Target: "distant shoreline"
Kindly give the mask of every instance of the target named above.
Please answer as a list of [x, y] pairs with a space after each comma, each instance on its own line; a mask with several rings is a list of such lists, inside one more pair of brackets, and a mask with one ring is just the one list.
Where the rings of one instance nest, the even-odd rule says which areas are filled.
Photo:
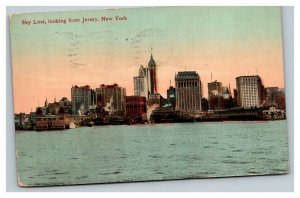
[[15, 129], [15, 132], [27, 132], [31, 131], [36, 132], [41, 132], [60, 131], [69, 131], [74, 129], [85, 128], [105, 128], [117, 126], [149, 126], [164, 125], [183, 124], [194, 124], [198, 123], [209, 124], [213, 124], [232, 123], [243, 123], [247, 124], [262, 123], [266, 123], [270, 122], [286, 120], [287, 119], [277, 119], [275, 120], [232, 120], [214, 121], [210, 121], [192, 122], [177, 122], [161, 123], [157, 123], [139, 124], [134, 124], [128, 125], [128, 124], [110, 125], [112, 124], [102, 125], [84, 126], [68, 129], [58, 129], [40, 130], [33, 130]]

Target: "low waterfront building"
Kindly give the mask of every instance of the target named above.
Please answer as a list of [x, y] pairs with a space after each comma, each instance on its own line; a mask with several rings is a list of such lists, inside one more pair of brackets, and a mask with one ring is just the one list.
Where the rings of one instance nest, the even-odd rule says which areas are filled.
[[64, 129], [68, 128], [68, 124], [64, 118], [64, 116], [58, 115], [47, 115], [43, 116], [38, 116], [36, 119], [36, 130], [42, 130], [59, 129]]
[[173, 108], [171, 107], [156, 107], [152, 112], [150, 116], [150, 122], [153, 123], [171, 123], [175, 121], [176, 119], [177, 118]]
[[126, 117], [135, 116], [143, 116], [144, 113], [145, 115], [147, 111], [146, 104], [146, 97], [138, 96], [127, 96], [125, 97], [126, 109]]
[[269, 109], [265, 110], [263, 110], [263, 115], [265, 119], [270, 120], [276, 120], [285, 119], [286, 117], [285, 111], [284, 110], [276, 109], [276, 107], [272, 106], [273, 107], [269, 107]]
[[41, 109], [37, 109], [36, 116], [36, 122], [35, 129], [38, 130], [47, 130], [64, 129], [69, 128], [70, 122], [70, 116], [69, 114], [65, 114], [65, 112], [63, 108], [60, 108], [57, 113], [57, 115], [51, 114], [50, 113], [45, 115], [43, 113]]
[[189, 113], [201, 111], [201, 99], [202, 97], [201, 82], [199, 74], [194, 71], [185, 71], [183, 72], [178, 72], [175, 77], [176, 91], [176, 111], [183, 113]]

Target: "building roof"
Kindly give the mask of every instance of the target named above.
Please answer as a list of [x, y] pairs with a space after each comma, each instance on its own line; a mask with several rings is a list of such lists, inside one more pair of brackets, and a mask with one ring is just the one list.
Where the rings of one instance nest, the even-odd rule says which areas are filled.
[[259, 78], [260, 80], [260, 76], [256, 75], [251, 75], [247, 76], [242, 76], [236, 77], [236, 79], [241, 78], [250, 78], [248, 77], [255, 78]]
[[194, 79], [198, 79], [200, 78], [198, 73], [195, 71], [186, 71], [182, 72], [178, 72], [175, 78], [175, 80], [185, 80]]
[[216, 80], [215, 81], [209, 82], [208, 85], [218, 85], [222, 86], [222, 83]]
[[86, 89], [90, 89], [90, 86], [88, 85], [82, 86], [80, 87], [76, 85], [74, 87], [72, 84], [72, 88], [78, 89], [82, 89], [82, 88]]
[[105, 85], [105, 87], [110, 88], [114, 87], [118, 87], [118, 84], [115, 83], [111, 85]]
[[156, 67], [156, 64], [153, 58], [153, 57], [152, 53], [149, 61], [148, 66], [149, 67]]
[[[126, 89], [122, 87], [121, 87], [116, 83], [109, 85], [101, 84], [100, 87], [100, 89], [113, 88], [117, 88]], [[99, 88], [95, 88], [98, 89], [99, 89]]]
[[138, 78], [139, 77], [145, 77], [147, 74], [147, 68], [142, 65], [140, 65], [139, 72]]

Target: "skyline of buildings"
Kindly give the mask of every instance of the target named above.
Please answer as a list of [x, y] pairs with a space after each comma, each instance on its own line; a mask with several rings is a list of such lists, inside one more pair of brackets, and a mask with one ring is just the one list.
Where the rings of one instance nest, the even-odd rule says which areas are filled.
[[[148, 68], [141, 65], [138, 70], [138, 76], [133, 77], [133, 82], [135, 90], [133, 96], [145, 97], [147, 105], [150, 106], [154, 104], [170, 106], [176, 107], [176, 111], [201, 111], [201, 101], [203, 97], [203, 83], [201, 82], [199, 74], [195, 71], [180, 71], [174, 75], [175, 87], [172, 86], [170, 81], [170, 87], [166, 90], [167, 96], [165, 100], [160, 93], [157, 93], [157, 66], [151, 53]], [[277, 104], [276, 101], [285, 107], [282, 103], [283, 97], [281, 93], [283, 92], [284, 88], [269, 87], [264, 94], [264, 87], [261, 78], [257, 75], [243, 76], [236, 77], [236, 85], [237, 89], [234, 89], [234, 98], [231, 94], [230, 83], [228, 87], [222, 86], [222, 82], [215, 80], [211, 82], [207, 83], [208, 93], [207, 92], [208, 108], [210, 110], [224, 109], [226, 105], [224, 100], [230, 97], [236, 100], [236, 106], [245, 107], [258, 107], [267, 102], [265, 99], [270, 98], [272, 104]], [[90, 110], [99, 107], [103, 108], [107, 111], [117, 113], [118, 111], [120, 116], [126, 111], [126, 88], [120, 87], [117, 83], [110, 85], [101, 84], [98, 88], [93, 89], [88, 85], [82, 86], [80, 87], [76, 85], [71, 87], [71, 97], [72, 113], [82, 115], [86, 114]], [[56, 104], [55, 102], [50, 104], [50, 106]], [[46, 96], [45, 107], [47, 102], [47, 98]], [[265, 96], [268, 92], [269, 96]], [[56, 114], [58, 110], [56, 107]], [[281, 94], [279, 98], [278, 94]]]
[[[127, 123], [131, 124], [148, 122], [173, 121], [180, 119], [194, 119], [203, 118], [204, 114], [208, 115], [213, 112], [220, 113], [224, 110], [228, 110], [234, 112], [235, 107], [240, 107], [254, 111], [259, 108], [277, 106], [278, 110], [274, 109], [266, 112], [277, 111], [279, 118], [284, 118], [285, 100], [284, 89], [276, 87], [264, 87], [262, 80], [259, 75], [251, 76], [240, 76], [236, 77], [236, 85], [237, 89], [234, 89], [234, 97], [232, 97], [230, 87], [224, 86], [217, 80], [207, 83], [208, 91], [208, 99], [203, 98], [203, 83], [199, 74], [195, 71], [180, 71], [176, 73], [174, 78], [175, 84], [175, 88], [171, 84], [166, 91], [167, 95], [165, 99], [157, 90], [156, 74], [158, 69], [151, 53], [148, 67], [140, 66], [138, 70], [139, 75], [132, 78], [135, 86], [136, 90], [134, 95], [126, 95], [126, 87], [121, 87], [116, 83], [109, 85], [102, 84], [94, 89], [88, 85], [82, 86], [72, 85], [71, 90], [71, 102], [64, 96], [58, 103], [55, 96], [53, 103], [49, 103], [47, 97], [42, 107], [38, 106], [35, 111], [29, 114], [19, 113], [15, 113], [15, 124], [16, 128], [30, 129], [34, 128], [38, 130], [57, 129], [71, 128], [71, 123], [77, 123], [77, 125], [89, 125], [89, 123], [108, 124], [122, 124]], [[271, 114], [270, 114], [272, 119], [278, 119]]]

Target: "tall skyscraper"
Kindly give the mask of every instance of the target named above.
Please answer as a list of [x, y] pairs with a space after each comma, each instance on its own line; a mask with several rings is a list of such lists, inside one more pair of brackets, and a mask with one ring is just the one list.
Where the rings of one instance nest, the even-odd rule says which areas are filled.
[[142, 96], [148, 99], [149, 89], [149, 85], [148, 70], [145, 66], [144, 68], [142, 64], [139, 69], [139, 75], [135, 77], [134, 78], [134, 95], [138, 96]]
[[103, 108], [111, 114], [109, 115], [124, 115], [125, 113], [125, 103], [126, 89], [117, 85], [117, 84], [110, 85], [106, 85], [102, 84], [99, 88], [96, 88], [97, 102], [97, 106]]
[[146, 97], [147, 100], [149, 100], [151, 94], [152, 95], [151, 98], [156, 97], [153, 95], [157, 94], [157, 66], [153, 58], [153, 57], [152, 53], [150, 59], [148, 63], [148, 67], [144, 67], [143, 65], [140, 66], [139, 71], [139, 75], [133, 78], [134, 80], [134, 95]]
[[257, 75], [254, 76], [240, 76], [236, 78], [237, 98], [237, 102], [238, 106], [243, 107], [249, 108], [250, 107], [260, 107], [264, 98], [264, 88], [262, 84], [261, 78]]
[[190, 112], [194, 112], [201, 111], [201, 100], [202, 96], [201, 83], [200, 76], [194, 71], [185, 71], [183, 72], [178, 72], [175, 77], [176, 93], [176, 111], [185, 112], [189, 113]]
[[93, 89], [91, 89], [89, 85], [79, 87], [76, 85], [74, 86], [72, 86], [71, 90], [72, 112], [73, 114], [77, 114], [82, 115], [86, 113], [89, 109], [90, 107], [95, 105], [96, 101], [95, 93]]
[[152, 53], [148, 64], [149, 73], [150, 81], [150, 94], [156, 94], [157, 92], [157, 77], [156, 64], [153, 58], [153, 57]]

